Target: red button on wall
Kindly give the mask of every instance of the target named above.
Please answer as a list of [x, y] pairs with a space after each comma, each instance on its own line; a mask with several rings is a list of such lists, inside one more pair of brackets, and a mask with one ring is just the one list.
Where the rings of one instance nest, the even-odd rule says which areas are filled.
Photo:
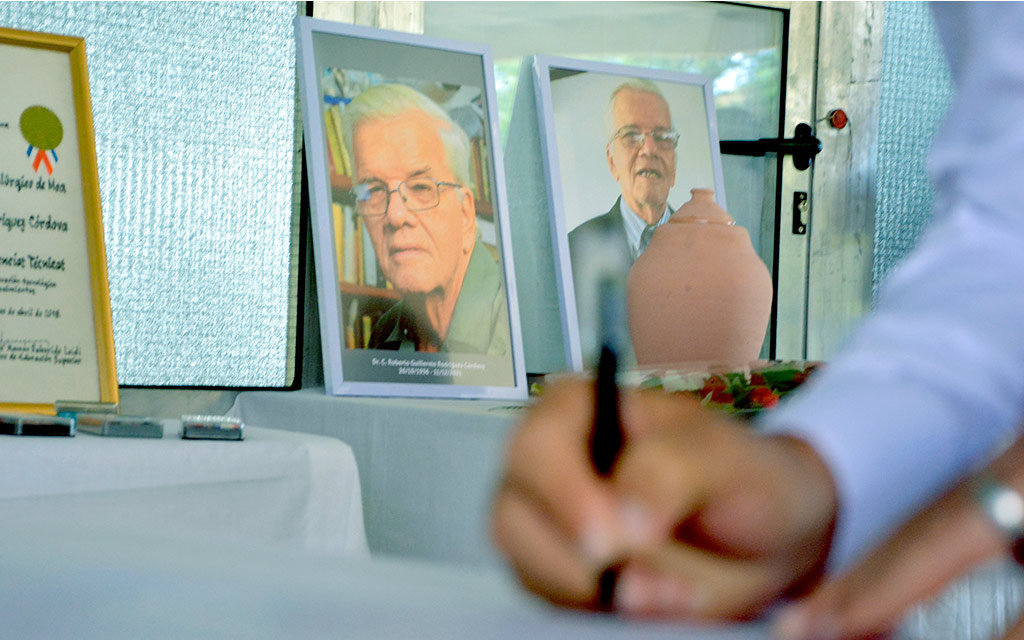
[[848, 118], [846, 113], [841, 109], [834, 109], [828, 113], [828, 120], [831, 126], [836, 129], [842, 129], [848, 124]]

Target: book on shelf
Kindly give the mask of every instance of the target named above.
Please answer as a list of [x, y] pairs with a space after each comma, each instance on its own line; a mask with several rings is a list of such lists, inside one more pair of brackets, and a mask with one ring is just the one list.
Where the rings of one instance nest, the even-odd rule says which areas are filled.
[[483, 141], [478, 138], [471, 139], [471, 156], [473, 172], [471, 178], [473, 183], [471, 188], [477, 200], [484, 200], [484, 188], [485, 182], [483, 170]]
[[336, 105], [329, 108], [325, 113], [326, 135], [335, 172], [339, 175], [351, 176], [351, 163], [344, 141], [342, 130], [342, 114], [340, 106]]
[[492, 160], [488, 152], [485, 140], [481, 138], [473, 138], [471, 142], [471, 155], [472, 173], [471, 178], [473, 194], [477, 202], [478, 216], [491, 217], [493, 210], [492, 199], [493, 195], [490, 176], [492, 175]]
[[377, 259], [370, 236], [363, 219], [356, 214], [352, 206], [334, 202], [332, 206], [333, 220], [335, 231], [335, 247], [338, 265], [338, 277], [341, 282], [381, 289], [393, 289]]
[[355, 220], [355, 231], [353, 251], [353, 260], [355, 268], [354, 271], [355, 283], [360, 285], [365, 284], [365, 273], [363, 256], [364, 252], [363, 246], [364, 226], [362, 218], [358, 216], [354, 216]]
[[370, 338], [372, 333], [373, 319], [368, 315], [364, 315], [361, 317], [362, 327], [362, 331], [363, 347], [364, 349], [369, 347]]
[[339, 238], [335, 239], [338, 244], [338, 275], [342, 282], [349, 283], [355, 283], [355, 253], [352, 246], [355, 241], [355, 221], [351, 206], [334, 203], [336, 227], [339, 231]]
[[347, 348], [352, 349], [356, 348], [356, 340], [355, 323], [359, 313], [359, 301], [355, 299], [347, 301], [343, 298], [342, 303], [345, 312], [343, 316], [344, 320], [344, 326], [346, 345]]
[[332, 205], [333, 225], [334, 232], [336, 268], [340, 279], [344, 281], [346, 272], [345, 267], [345, 259], [346, 217], [344, 207], [335, 201]]
[[364, 279], [361, 283], [372, 287], [380, 286], [380, 279], [382, 275], [379, 271], [376, 255], [369, 233], [364, 223], [363, 255], [362, 255]]
[[328, 153], [328, 158], [331, 170], [336, 173], [342, 173], [344, 165], [338, 142], [334, 133], [331, 122], [332, 116], [331, 109], [325, 112], [326, 134]]
[[490, 178], [492, 174], [492, 158], [488, 150], [485, 142], [481, 139], [481, 145], [482, 167], [481, 171], [482, 175], [482, 197], [485, 202], [489, 203], [493, 202], [493, 196]]

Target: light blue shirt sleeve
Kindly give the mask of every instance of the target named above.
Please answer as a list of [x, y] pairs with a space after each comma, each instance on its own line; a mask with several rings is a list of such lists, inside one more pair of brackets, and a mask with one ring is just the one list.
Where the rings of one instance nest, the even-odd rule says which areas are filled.
[[1024, 3], [938, 3], [933, 6], [940, 35], [948, 54], [959, 93], [934, 144], [929, 166], [936, 189], [934, 220], [908, 259], [894, 271], [880, 293], [876, 308], [842, 351], [800, 391], [762, 421], [766, 432], [790, 434], [810, 442], [829, 464], [839, 495], [839, 512], [829, 569], [842, 569], [960, 478], [986, 462], [1017, 435], [1024, 410], [1024, 120]]

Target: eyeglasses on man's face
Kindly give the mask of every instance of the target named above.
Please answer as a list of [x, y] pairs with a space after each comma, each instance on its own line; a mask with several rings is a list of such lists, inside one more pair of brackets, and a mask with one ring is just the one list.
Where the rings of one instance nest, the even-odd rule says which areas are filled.
[[404, 180], [394, 189], [389, 189], [386, 183], [380, 180], [373, 180], [357, 184], [353, 189], [359, 215], [369, 218], [377, 218], [387, 214], [392, 194], [397, 192], [409, 211], [421, 211], [436, 207], [440, 201], [440, 190], [441, 186], [460, 187], [457, 183], [445, 182], [425, 177], [416, 177]]
[[643, 146], [647, 137], [651, 138], [658, 149], [665, 150], [675, 149], [680, 138], [680, 133], [671, 129], [656, 129], [652, 131], [644, 131], [636, 127], [628, 126], [620, 129], [615, 133], [614, 137], [620, 140], [626, 148], [633, 150]]

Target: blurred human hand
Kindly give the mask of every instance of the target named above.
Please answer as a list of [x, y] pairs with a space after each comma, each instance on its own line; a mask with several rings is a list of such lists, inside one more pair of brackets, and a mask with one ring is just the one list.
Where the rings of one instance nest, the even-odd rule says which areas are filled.
[[829, 547], [836, 508], [835, 488], [825, 466], [809, 446], [793, 438], [760, 436], [740, 423], [705, 410], [690, 398], [658, 392], [623, 393], [622, 410], [626, 441], [610, 479], [600, 478], [591, 466], [588, 447], [594, 401], [592, 384], [579, 379], [554, 383], [530, 411], [508, 443], [504, 475], [497, 492], [492, 517], [493, 538], [527, 588], [555, 603], [591, 609], [599, 606], [597, 581], [603, 569], [618, 562], [622, 568], [613, 599], [616, 610], [635, 615], [669, 615], [690, 618], [736, 618], [753, 614], [781, 595], [803, 591], [818, 577]]
[[[847, 573], [824, 584], [804, 600], [782, 611], [775, 622], [773, 635], [780, 640], [837, 640], [843, 638], [867, 638], [879, 636], [898, 625], [907, 611], [914, 605], [937, 595], [956, 577], [983, 562], [1006, 552], [1009, 545], [1003, 534], [989, 521], [973, 498], [974, 480], [968, 480], [953, 489], [904, 525], [888, 540]], [[1024, 492], [1024, 440], [1019, 440], [983, 473], [990, 473], [1018, 491]], [[1015, 640], [1024, 640], [1024, 621], [1018, 621], [1006, 637]]]

